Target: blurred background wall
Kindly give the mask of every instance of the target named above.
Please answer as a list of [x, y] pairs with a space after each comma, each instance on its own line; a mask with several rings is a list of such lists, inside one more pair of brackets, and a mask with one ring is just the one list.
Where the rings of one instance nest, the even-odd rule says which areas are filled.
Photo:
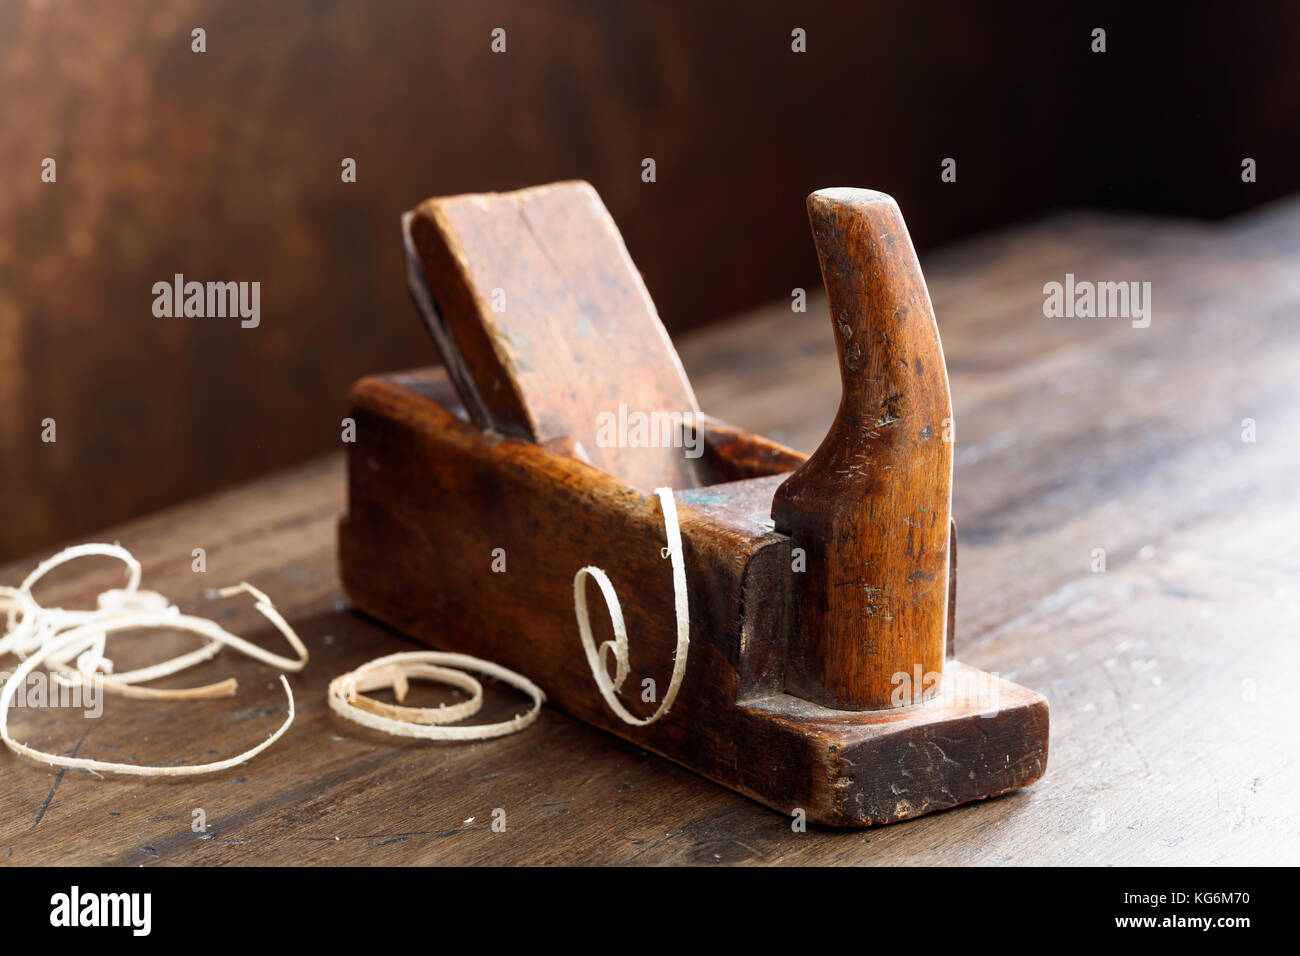
[[[899, 199], [919, 249], [1061, 205], [1100, 205], [1206, 217], [1224, 216], [1300, 187], [1300, 21], [1295, 4], [1184, 2], [1164, 11], [1112, 5], [1054, 10], [1047, 3], [709, 2], [424, 2], [420, 0], [91, 2], [0, 0], [0, 561], [337, 447], [347, 385], [363, 373], [432, 363], [433, 351], [407, 297], [399, 246], [398, 215], [428, 195], [506, 189], [578, 176], [592, 181], [609, 205], [672, 333], [819, 283], [802, 202], [812, 188], [844, 184], [884, 189]], [[181, 272], [191, 279], [260, 281], [261, 326], [242, 330], [236, 320], [154, 317], [152, 285]], [[1241, 159], [1257, 159], [1258, 183], [1240, 182]], [[1090, 52], [1092, 28], [1107, 29], [1107, 53]], [[943, 158], [957, 159], [957, 182], [940, 182]], [[506, 53], [490, 51], [492, 28], [506, 28]], [[343, 158], [356, 158], [357, 183], [340, 181]], [[793, 28], [806, 30], [807, 53], [791, 52]], [[193, 27], [206, 30], [206, 53], [191, 52]], [[641, 181], [643, 158], [656, 159], [657, 182]], [[44, 158], [56, 159], [57, 182], [41, 182]], [[55, 419], [57, 442], [42, 442], [43, 420]]]

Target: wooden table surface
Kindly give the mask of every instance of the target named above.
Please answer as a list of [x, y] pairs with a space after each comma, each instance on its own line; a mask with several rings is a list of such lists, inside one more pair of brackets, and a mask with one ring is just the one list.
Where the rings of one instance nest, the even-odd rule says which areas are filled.
[[[396, 741], [340, 720], [328, 710], [324, 689], [334, 675], [410, 642], [348, 608], [336, 578], [334, 526], [346, 500], [341, 455], [103, 532], [142, 559], [145, 586], [278, 650], [281, 642], [245, 599], [208, 600], [204, 590], [247, 579], [268, 592], [310, 646], [310, 665], [292, 680], [299, 715], [284, 739], [247, 764], [209, 778], [150, 780], [54, 770], [0, 751], [0, 860], [14, 864], [819, 863], [1140, 864], [1300, 862], [1300, 768], [1297, 764], [1300, 575], [1300, 202], [1220, 225], [1093, 214], [1058, 215], [923, 257], [948, 360], [958, 426], [954, 510], [961, 532], [957, 648], [959, 658], [1041, 691], [1051, 700], [1051, 750], [1046, 775], [1029, 790], [879, 829], [794, 833], [787, 818], [549, 708], [530, 730], [500, 740], [467, 744]], [[781, 303], [678, 343], [704, 410], [809, 451], [820, 441], [839, 395], [829, 322], [817, 297], [803, 316]], [[239, 677], [235, 699], [182, 703], [109, 699], [99, 720], [69, 710], [13, 710], [17, 738], [49, 750], [142, 763], [219, 760], [262, 740], [284, 719], [284, 697], [272, 670], [227, 651], [171, 685]], [[1152, 324], [1142, 330], [1121, 319], [1044, 318], [1044, 282], [1077, 279], [1152, 282]], [[79, 607], [122, 578], [111, 562], [93, 558], [57, 572], [37, 590], [43, 603]], [[155, 634], [115, 639], [119, 669], [195, 639]], [[0, 568], [0, 583], [16, 584], [42, 555]], [[191, 571], [193, 548], [206, 549], [206, 573]], [[493, 808], [506, 810], [506, 833], [491, 832]], [[1255, 441], [1243, 441], [1244, 419], [1254, 420]], [[1097, 548], [1105, 551], [1105, 572], [1092, 570]], [[488, 711], [512, 706], [499, 691]], [[192, 832], [197, 809], [209, 828]]]

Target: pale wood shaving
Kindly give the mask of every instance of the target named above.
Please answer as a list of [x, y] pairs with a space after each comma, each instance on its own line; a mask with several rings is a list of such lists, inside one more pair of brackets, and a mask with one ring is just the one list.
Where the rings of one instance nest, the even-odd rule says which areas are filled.
[[[641, 726], [652, 724], [669, 712], [675, 700], [685, 673], [689, 647], [689, 617], [683, 553], [678, 516], [671, 487], [655, 488], [662, 507], [667, 545], [662, 553], [672, 561], [677, 636], [673, 670], [669, 686], [659, 706], [651, 716], [644, 719], [631, 714], [616, 696], [629, 672], [628, 638], [620, 603], [612, 584], [604, 571], [596, 566], [585, 566], [575, 574], [573, 584], [575, 610], [582, 642], [591, 671], [608, 706], [626, 723]], [[591, 629], [585, 587], [586, 577], [591, 577], [598, 585], [609, 612], [614, 638], [596, 647]], [[608, 672], [609, 654], [614, 656], [615, 672], [612, 680]]]
[[[535, 721], [546, 698], [542, 690], [526, 678], [502, 666], [464, 654], [430, 651], [417, 651], [393, 654], [373, 660], [352, 671], [337, 677], [330, 683], [327, 694], [331, 709], [340, 716], [363, 726], [397, 736], [439, 740], [483, 740], [518, 732]], [[385, 687], [404, 687], [407, 677], [420, 677], [456, 686], [472, 693], [469, 701], [438, 708], [410, 708], [387, 704], [364, 697], [360, 692]], [[532, 699], [533, 705], [528, 712], [498, 723], [463, 726], [445, 726], [451, 721], [464, 719], [479, 711], [482, 701], [481, 683], [463, 671], [473, 671], [499, 680], [523, 692]], [[398, 696], [400, 702], [405, 696], [404, 688]]]
[[[127, 550], [117, 545], [87, 544], [69, 548], [42, 562], [17, 588], [0, 587], [0, 610], [6, 611], [6, 630], [0, 638], [0, 653], [15, 653], [22, 661], [0, 689], [0, 738], [10, 750], [52, 766], [146, 776], [187, 776], [221, 771], [238, 765], [264, 751], [288, 729], [295, 716], [294, 698], [286, 677], [280, 678], [288, 699], [287, 719], [265, 741], [230, 758], [202, 764], [158, 766], [108, 762], [45, 752], [14, 740], [8, 729], [9, 709], [19, 687], [36, 667], [45, 665], [54, 681], [66, 686], [93, 684], [96, 689], [127, 697], [158, 700], [189, 700], [233, 696], [238, 686], [233, 678], [198, 687], [165, 689], [137, 686], [144, 682], [177, 673], [210, 659], [226, 646], [283, 671], [298, 672], [306, 665], [309, 651], [263, 592], [245, 582], [216, 592], [221, 597], [244, 593], [254, 596], [256, 609], [284, 636], [297, 655], [293, 658], [278, 655], [231, 633], [209, 619], [183, 614], [157, 592], [139, 590], [141, 565]], [[32, 588], [50, 570], [73, 559], [94, 555], [112, 557], [124, 562], [129, 576], [126, 587], [100, 593], [95, 611], [42, 607], [32, 595]], [[114, 674], [112, 661], [105, 656], [109, 634], [129, 630], [188, 631], [206, 639], [202, 647], [148, 666]]]

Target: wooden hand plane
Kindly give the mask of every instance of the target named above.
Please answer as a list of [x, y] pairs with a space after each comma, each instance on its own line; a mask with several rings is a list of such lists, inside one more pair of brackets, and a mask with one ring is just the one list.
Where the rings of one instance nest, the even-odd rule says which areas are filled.
[[[857, 826], [897, 821], [1027, 786], [1044, 773], [1048, 744], [1048, 706], [1043, 696], [953, 659], [956, 527], [951, 523], [952, 417], [945, 363], [930, 300], [901, 212], [890, 196], [861, 189], [826, 189], [809, 196], [808, 210], [828, 297], [844, 394], [825, 441], [810, 457], [702, 414], [666, 331], [608, 213], [590, 184], [566, 182], [516, 192], [431, 198], [402, 220], [413, 299], [429, 326], [445, 367], [363, 378], [351, 392], [357, 440], [349, 446], [349, 508], [339, 527], [341, 580], [357, 608], [434, 646], [486, 658], [527, 675], [561, 709], [783, 812], [830, 825]], [[678, 695], [662, 718], [642, 727], [620, 720], [599, 694], [575, 624], [573, 579], [582, 566], [603, 567], [617, 592], [630, 636], [631, 673], [617, 699], [632, 714], [650, 714], [674, 667], [674, 593], [657, 486], [671, 486], [679, 518], [689, 609], [689, 653]], [[637, 416], [638, 429], [606, 427]]]

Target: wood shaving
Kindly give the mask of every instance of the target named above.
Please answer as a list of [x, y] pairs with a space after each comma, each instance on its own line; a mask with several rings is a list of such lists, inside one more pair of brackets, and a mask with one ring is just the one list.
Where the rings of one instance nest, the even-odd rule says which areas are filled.
[[[658, 709], [649, 718], [640, 718], [630, 713], [616, 697], [629, 672], [628, 638], [619, 600], [611, 582], [603, 570], [594, 566], [584, 567], [575, 574], [573, 585], [575, 610], [582, 642], [591, 671], [608, 706], [626, 723], [638, 726], [650, 725], [668, 713], [674, 702], [684, 676], [689, 647], [689, 615], [682, 545], [677, 511], [671, 487], [655, 488], [662, 506], [667, 544], [661, 553], [672, 561], [677, 637], [673, 671], [668, 689]], [[594, 579], [599, 586], [609, 612], [614, 638], [596, 647], [591, 629], [584, 584], [587, 577]], [[614, 656], [615, 674], [612, 680], [608, 672], [609, 654]]]
[[[327, 694], [331, 709], [342, 717], [367, 727], [397, 736], [439, 740], [485, 740], [517, 732], [535, 722], [546, 699], [542, 690], [526, 678], [502, 666], [464, 654], [430, 651], [397, 653], [376, 659], [334, 679], [329, 686]], [[526, 713], [499, 723], [453, 727], [446, 724], [471, 716], [481, 709], [482, 687], [478, 680], [464, 671], [473, 671], [499, 680], [525, 693], [532, 699], [533, 707]], [[445, 683], [470, 692], [470, 701], [436, 708], [410, 708], [386, 704], [364, 697], [360, 692], [392, 686], [399, 702], [405, 699], [407, 677], [417, 677]]]
[[[158, 700], [187, 700], [234, 696], [238, 683], [232, 678], [199, 687], [166, 689], [137, 686], [144, 682], [175, 674], [210, 659], [225, 646], [283, 671], [300, 672], [308, 661], [308, 650], [264, 593], [245, 582], [215, 592], [220, 598], [245, 593], [254, 596], [256, 609], [282, 633], [296, 654], [295, 659], [272, 653], [225, 630], [212, 620], [184, 614], [159, 593], [140, 590], [141, 565], [127, 550], [117, 545], [87, 544], [71, 547], [42, 562], [17, 588], [0, 586], [0, 610], [6, 611], [6, 630], [0, 638], [0, 653], [14, 653], [22, 662], [0, 689], [0, 738], [10, 750], [52, 766], [146, 776], [184, 776], [223, 771], [251, 759], [279, 739], [292, 723], [295, 713], [293, 694], [284, 675], [280, 678], [288, 700], [288, 715], [279, 728], [261, 743], [225, 760], [193, 765], [158, 766], [117, 763], [47, 753], [14, 740], [8, 729], [9, 709], [17, 691], [32, 671], [44, 664], [53, 680], [65, 686], [94, 685], [96, 689], [128, 697]], [[32, 595], [32, 589], [52, 568], [91, 554], [121, 559], [129, 574], [126, 587], [100, 593], [95, 610], [72, 610], [42, 607]], [[188, 631], [206, 639], [202, 647], [149, 666], [114, 674], [112, 661], [105, 656], [109, 635], [122, 630]]]

